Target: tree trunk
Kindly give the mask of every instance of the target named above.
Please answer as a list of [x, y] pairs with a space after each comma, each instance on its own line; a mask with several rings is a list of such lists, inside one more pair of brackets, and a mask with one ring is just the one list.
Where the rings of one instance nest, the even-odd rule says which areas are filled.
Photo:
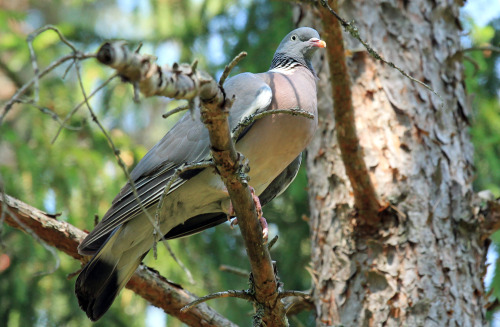
[[[347, 20], [355, 19], [361, 36], [384, 58], [393, 62], [414, 77], [430, 85], [442, 99], [423, 87], [402, 76], [397, 70], [371, 58], [360, 44], [347, 34], [342, 33], [349, 57], [347, 61], [357, 133], [368, 173], [381, 206], [388, 207], [379, 214], [380, 221], [373, 227], [364, 224], [355, 205], [352, 183], [341, 157], [336, 131], [329, 79], [330, 74], [326, 59], [320, 74], [319, 91], [320, 129], [307, 154], [311, 212], [312, 260], [317, 326], [482, 326], [486, 324], [483, 278], [485, 267], [486, 246], [480, 237], [477, 223], [472, 211], [473, 149], [468, 131], [470, 112], [464, 88], [464, 75], [460, 52], [459, 1], [435, 1], [425, 0], [403, 1], [353, 1], [340, 1], [339, 14]], [[301, 15], [300, 25], [311, 25], [321, 29], [321, 16], [326, 23], [327, 10], [319, 7], [313, 10], [315, 18]], [[332, 33], [336, 27], [332, 24], [324, 26], [322, 35]]]

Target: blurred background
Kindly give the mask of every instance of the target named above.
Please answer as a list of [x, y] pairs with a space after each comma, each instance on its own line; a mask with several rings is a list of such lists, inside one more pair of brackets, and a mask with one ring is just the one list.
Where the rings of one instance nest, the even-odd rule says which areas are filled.
[[[110, 39], [126, 39], [132, 48], [143, 42], [142, 52], [156, 55], [160, 64], [198, 60], [200, 67], [218, 78], [225, 64], [241, 51], [248, 51], [248, 56], [233, 70], [233, 74], [246, 71], [259, 72], [267, 70], [279, 42], [293, 27], [292, 4], [286, 1], [240, 0], [164, 0], [160, 1], [118, 0], [91, 1], [83, 0], [0, 0], [0, 109], [17, 90], [34, 76], [26, 39], [31, 32], [47, 24], [53, 24], [83, 52], [95, 52], [101, 43]], [[16, 104], [0, 127], [0, 178], [6, 193], [49, 213], [61, 213], [60, 219], [86, 230], [93, 229], [95, 215], [102, 216], [126, 180], [104, 136], [94, 123], [85, 107], [80, 108], [69, 120], [65, 129], [56, 137], [60, 123], [42, 111], [49, 111], [64, 119], [82, 99], [75, 71], [64, 64], [40, 81], [38, 106]], [[29, 236], [5, 225], [0, 225], [0, 326], [182, 326], [177, 319], [166, 315], [129, 290], [123, 290], [108, 313], [98, 323], [92, 324], [78, 307], [74, 292], [74, 280], [66, 277], [80, 268], [80, 263], [59, 252], [60, 265], [54, 256]], [[476, 191], [488, 189], [500, 197], [500, 107], [499, 103], [500, 69], [498, 47], [500, 43], [500, 0], [468, 0], [462, 12], [464, 48], [480, 47], [480, 50], [464, 52], [466, 82], [475, 117], [471, 130], [476, 150]], [[191, 237], [169, 242], [175, 253], [192, 273], [195, 283], [191, 283], [182, 269], [172, 259], [162, 245], [158, 247], [158, 261], [150, 254], [144, 262], [199, 296], [228, 289], [246, 289], [247, 278], [218, 270], [221, 264], [249, 270], [249, 266], [238, 231], [225, 224]], [[132, 87], [115, 80], [91, 100], [93, 108], [121, 152], [122, 158], [130, 170], [176, 121], [180, 115], [164, 120], [160, 116], [183, 102], [162, 98], [141, 98], [140, 103], [134, 103]], [[272, 250], [273, 259], [277, 261], [281, 279], [287, 289], [305, 290], [311, 287], [311, 278], [307, 270], [310, 252], [308, 221], [307, 181], [303, 169], [288, 191], [266, 207], [265, 215], [270, 223], [270, 236], [279, 235], [279, 240]], [[33, 43], [39, 67], [45, 67], [70, 51], [51, 30], [38, 36]], [[238, 325], [247, 326], [253, 311], [251, 305], [239, 299], [217, 299], [208, 303]], [[92, 60], [82, 62], [83, 83], [88, 93], [95, 89], [114, 72]], [[495, 274], [498, 250], [495, 245], [490, 248], [488, 260], [491, 264], [485, 279], [493, 298], [500, 298], [500, 274]], [[292, 326], [312, 326], [315, 320], [310, 312], [303, 312], [291, 320]], [[500, 233], [493, 235], [494, 245], [500, 243]], [[493, 323], [500, 321], [491, 314]]]

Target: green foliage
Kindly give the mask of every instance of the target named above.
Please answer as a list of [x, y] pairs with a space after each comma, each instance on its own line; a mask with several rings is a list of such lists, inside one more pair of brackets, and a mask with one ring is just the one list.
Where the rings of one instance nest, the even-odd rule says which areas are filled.
[[[59, 1], [48, 2], [30, 1], [27, 7], [3, 9], [0, 3], [0, 92], [0, 108], [16, 89], [31, 79], [33, 74], [26, 38], [29, 32], [46, 24], [53, 24], [82, 51], [93, 53], [106, 38], [124, 38], [133, 45], [144, 42], [142, 51], [157, 55], [160, 62], [191, 62], [198, 58], [200, 67], [216, 75], [239, 51], [248, 51], [249, 55], [233, 73], [248, 71], [258, 72], [267, 70], [275, 49], [283, 36], [292, 28], [291, 6], [283, 2], [230, 0], [156, 1]], [[61, 213], [60, 218], [82, 229], [93, 229], [94, 215], [102, 216], [126, 180], [113, 155], [106, 139], [91, 118], [87, 107], [83, 106], [71, 117], [53, 143], [60, 124], [33, 105], [16, 104], [0, 127], [0, 176], [7, 193], [50, 213]], [[74, 293], [74, 280], [65, 277], [81, 268], [79, 263], [63, 254], [59, 254], [60, 266], [56, 269], [56, 258], [28, 235], [2, 225], [0, 255], [5, 254], [10, 258], [10, 266], [0, 271], [0, 319], [2, 326], [144, 326], [147, 302], [125, 289], [108, 312], [97, 324], [92, 324], [78, 307]], [[184, 272], [173, 260], [162, 246], [158, 247], [158, 261], [150, 254], [145, 261], [167, 277], [199, 295], [230, 289], [247, 288], [247, 279], [218, 270], [221, 264], [250, 269], [239, 231], [224, 224], [199, 234], [170, 242], [174, 251], [193, 274], [196, 284], [189, 284]], [[175, 122], [175, 118], [159, 120], [161, 114], [179, 105], [179, 101], [158, 98], [144, 99], [138, 104], [134, 103], [131, 87], [116, 80], [90, 101], [92, 108], [111, 136], [130, 170]], [[265, 208], [266, 217], [271, 225], [271, 238], [276, 233], [281, 237], [271, 253], [277, 261], [281, 279], [287, 289], [309, 289], [311, 281], [305, 268], [309, 261], [308, 223], [301, 218], [308, 213], [305, 172], [301, 171], [296, 181], [286, 193]], [[56, 114], [63, 119], [83, 98], [73, 66], [65, 77], [66, 64], [40, 80], [38, 106]], [[38, 66], [42, 69], [71, 50], [59, 41], [56, 33], [48, 30], [33, 41]], [[208, 303], [239, 325], [249, 325], [251, 305], [241, 300], [221, 299]], [[109, 77], [111, 72], [91, 59], [81, 63], [83, 83], [88, 94]], [[169, 316], [167, 326], [181, 326], [177, 320]], [[303, 324], [311, 319], [310, 313], [301, 317]], [[27, 96], [34, 97], [33, 87]]]
[[[474, 118], [471, 129], [472, 138], [475, 148], [475, 154], [476, 178], [474, 182], [475, 189], [478, 191], [487, 189], [492, 191], [496, 197], [500, 197], [500, 105], [499, 98], [500, 78], [498, 69], [500, 53], [486, 49], [491, 46], [500, 47], [500, 17], [484, 27], [476, 26], [473, 22], [469, 22], [471, 33], [472, 47], [482, 48], [486, 50], [467, 52], [464, 57], [467, 90], [473, 105], [474, 113]], [[495, 273], [490, 287], [492, 298], [500, 299], [500, 265], [496, 262]], [[496, 252], [500, 245], [500, 232], [496, 232], [491, 238]], [[490, 319], [493, 312], [488, 312]]]
[[[475, 112], [474, 119], [471, 131], [475, 148], [477, 175], [475, 186], [476, 190], [490, 189], [496, 196], [500, 196], [500, 133], [500, 105], [498, 99], [498, 90], [500, 86], [500, 79], [497, 68], [499, 53], [490, 50], [467, 52], [465, 57], [466, 79], [467, 90], [472, 101]], [[472, 38], [473, 47], [500, 46], [500, 18], [491, 22], [488, 26], [482, 27], [475, 26], [471, 21]]]

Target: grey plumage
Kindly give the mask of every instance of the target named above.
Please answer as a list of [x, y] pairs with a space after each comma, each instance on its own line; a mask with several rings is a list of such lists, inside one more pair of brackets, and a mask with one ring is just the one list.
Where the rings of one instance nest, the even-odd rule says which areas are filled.
[[[78, 249], [81, 254], [94, 256], [83, 269], [76, 282], [75, 291], [80, 305], [91, 320], [97, 320], [106, 312], [116, 296], [124, 286], [154, 243], [153, 227], [141, 210], [127, 183], [114, 200], [111, 207], [97, 226], [82, 242]], [[299, 28], [288, 34], [277, 49], [269, 72], [258, 74], [243, 73], [228, 79], [223, 87], [229, 97], [236, 96], [230, 112], [230, 124], [232, 129], [245, 118], [257, 112], [268, 110], [300, 108], [316, 115], [316, 77], [309, 60], [314, 50], [325, 45], [316, 31], [310, 28]], [[309, 142], [317, 127], [317, 117], [313, 121], [303, 117], [280, 114], [266, 117], [254, 122], [238, 140], [235, 147], [250, 160], [249, 184], [253, 186], [263, 205], [269, 202], [286, 189], [297, 174], [301, 158], [300, 154]], [[224, 222], [227, 217], [230, 199], [220, 178], [210, 169], [202, 169], [182, 175], [174, 182], [164, 201], [160, 215], [160, 228], [163, 234], [158, 237], [168, 239], [189, 235]], [[193, 121], [188, 113], [148, 152], [131, 173], [131, 177], [137, 188], [140, 200], [153, 217], [159, 200], [165, 187], [177, 168], [186, 163], [196, 163], [209, 158], [209, 143], [208, 132], [201, 122], [198, 113]]]

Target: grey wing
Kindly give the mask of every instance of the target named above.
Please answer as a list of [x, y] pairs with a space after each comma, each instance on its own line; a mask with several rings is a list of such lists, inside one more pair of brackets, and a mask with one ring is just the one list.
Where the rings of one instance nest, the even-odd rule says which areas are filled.
[[[194, 119], [192, 119], [190, 113], [186, 113], [180, 120], [144, 157], [137, 165], [131, 173], [131, 178], [135, 184], [141, 202], [146, 209], [157, 204], [164, 190], [165, 186], [171, 179], [177, 168], [186, 163], [197, 163], [209, 158], [209, 142], [208, 131], [201, 122], [199, 110], [196, 110]], [[235, 98], [229, 117], [230, 127], [234, 128], [243, 119], [258, 111], [266, 110], [272, 99], [272, 92], [269, 86], [261, 79], [255, 75], [248, 73], [244, 73], [228, 79], [224, 86], [227, 96]], [[113, 201], [111, 206], [101, 221], [79, 246], [79, 252], [83, 254], [92, 254], [100, 248], [114, 229], [138, 215], [142, 211], [133, 193], [129, 183], [127, 183]], [[192, 171], [173, 182], [169, 192], [173, 192], [188, 180], [202, 170]], [[201, 225], [213, 225], [213, 219], [201, 219], [199, 224], [196, 220], [189, 229], [199, 229]]]
[[283, 193], [293, 181], [297, 175], [301, 164], [302, 158], [302, 154], [298, 154], [300, 155], [290, 163], [281, 174], [277, 176], [259, 196], [260, 203], [263, 206], [271, 201], [276, 197]]
[[[228, 219], [226, 213], [207, 213], [190, 218], [183, 224], [176, 226], [165, 235], [164, 239], [168, 240], [180, 237], [191, 235], [202, 231], [205, 229], [215, 226], [224, 222]], [[260, 202], [263, 207], [265, 205], [284, 192], [293, 181], [297, 175], [301, 164], [302, 154], [300, 154], [284, 171], [273, 180], [259, 197]]]

